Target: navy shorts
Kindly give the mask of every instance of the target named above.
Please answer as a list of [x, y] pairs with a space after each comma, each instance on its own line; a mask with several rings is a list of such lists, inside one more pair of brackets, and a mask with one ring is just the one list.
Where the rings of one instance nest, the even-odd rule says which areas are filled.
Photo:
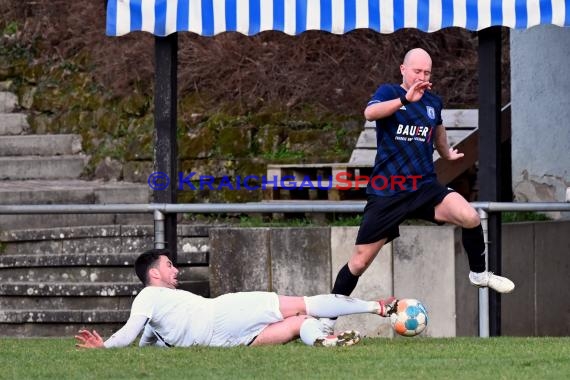
[[435, 221], [435, 208], [444, 198], [448, 194], [455, 191], [434, 181], [424, 185], [414, 192], [408, 192], [385, 197], [369, 195], [364, 211], [363, 218], [358, 233], [356, 241], [357, 245], [374, 243], [386, 238], [388, 243], [399, 236], [399, 226], [405, 219], [422, 219], [439, 224], [443, 224]]

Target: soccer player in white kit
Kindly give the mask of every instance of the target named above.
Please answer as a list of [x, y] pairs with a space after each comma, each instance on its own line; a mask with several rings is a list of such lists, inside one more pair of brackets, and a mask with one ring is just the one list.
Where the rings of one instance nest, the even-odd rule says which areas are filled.
[[348, 346], [359, 342], [360, 334], [353, 329], [336, 335], [328, 335], [326, 327], [318, 318], [329, 318], [352, 314], [371, 313], [386, 317], [392, 313], [396, 301], [394, 297], [379, 301], [366, 301], [340, 295], [330, 294], [305, 297], [282, 296], [271, 292], [243, 292], [226, 294], [212, 299], [202, 297], [176, 288], [178, 284], [178, 271], [169, 258], [169, 251], [164, 249], [155, 249], [144, 252], [135, 261], [135, 270], [145, 287], [134, 299], [129, 319], [124, 326], [105, 341], [96, 331], [81, 330], [75, 337], [79, 348], [108, 348], [129, 346], [143, 330], [139, 346], [153, 345], [171, 347], [205, 346], [226, 347], [246, 345], [283, 344], [300, 337], [304, 344], [318, 346]]

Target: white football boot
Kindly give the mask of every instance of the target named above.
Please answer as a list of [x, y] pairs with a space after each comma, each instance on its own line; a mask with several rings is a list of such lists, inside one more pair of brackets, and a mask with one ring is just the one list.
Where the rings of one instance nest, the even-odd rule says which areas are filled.
[[515, 287], [515, 285], [512, 281], [507, 278], [502, 276], [496, 275], [492, 272], [485, 271], [480, 273], [472, 272], [469, 273], [469, 279], [472, 285], [479, 287], [488, 287], [500, 293], [508, 293], [512, 292]]
[[351, 346], [356, 344], [361, 341], [361, 336], [359, 332], [354, 330], [347, 330], [335, 336], [331, 335], [324, 338], [319, 338], [314, 341], [314, 346], [323, 347]]

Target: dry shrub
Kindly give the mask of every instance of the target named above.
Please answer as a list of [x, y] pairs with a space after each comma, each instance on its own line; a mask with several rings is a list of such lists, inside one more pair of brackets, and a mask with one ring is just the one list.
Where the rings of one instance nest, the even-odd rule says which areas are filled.
[[[179, 35], [179, 56], [178, 89], [182, 95], [193, 94], [201, 99], [213, 110], [223, 110], [239, 114], [268, 110], [291, 111], [310, 109], [325, 113], [351, 115], [360, 114], [365, 103], [381, 82], [400, 82], [399, 65], [406, 50], [421, 46], [431, 53], [434, 63], [433, 72], [434, 90], [443, 97], [447, 107], [477, 106], [477, 39], [475, 33], [455, 28], [427, 34], [414, 30], [404, 30], [388, 35], [366, 30], [358, 30], [341, 36], [315, 31], [296, 36], [290, 36], [277, 32], [265, 32], [250, 38], [234, 32], [207, 38], [184, 32]], [[24, 0], [0, 0], [0, 22], [4, 25], [11, 21], [18, 21], [21, 41], [42, 51], [37, 60], [46, 63], [83, 57], [85, 69], [114, 96], [124, 96], [137, 89], [151, 96], [154, 71], [154, 37], [147, 33], [131, 33], [126, 36], [115, 38], [105, 36], [105, 1], [81, 0], [74, 1]], [[508, 58], [505, 62], [504, 77], [508, 84]]]

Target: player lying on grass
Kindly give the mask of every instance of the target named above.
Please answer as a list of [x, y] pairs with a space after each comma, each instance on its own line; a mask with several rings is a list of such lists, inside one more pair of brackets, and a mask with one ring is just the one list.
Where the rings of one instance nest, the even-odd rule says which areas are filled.
[[391, 314], [396, 301], [394, 297], [381, 301], [368, 301], [332, 294], [303, 297], [282, 296], [271, 292], [248, 292], [232, 293], [209, 299], [176, 288], [178, 284], [177, 276], [179, 272], [169, 258], [169, 250], [154, 250], [143, 252], [135, 262], [135, 272], [146, 287], [134, 298], [129, 319], [124, 326], [104, 342], [96, 331], [80, 330], [76, 336], [78, 348], [108, 348], [129, 346], [143, 330], [139, 346], [154, 345], [171, 347], [204, 346], [225, 346], [283, 344], [300, 337], [304, 344], [318, 346], [350, 346], [360, 341], [360, 334], [355, 330], [346, 331], [337, 335], [327, 335], [325, 328], [318, 317], [335, 317], [352, 314], [371, 313], [386, 317]]

